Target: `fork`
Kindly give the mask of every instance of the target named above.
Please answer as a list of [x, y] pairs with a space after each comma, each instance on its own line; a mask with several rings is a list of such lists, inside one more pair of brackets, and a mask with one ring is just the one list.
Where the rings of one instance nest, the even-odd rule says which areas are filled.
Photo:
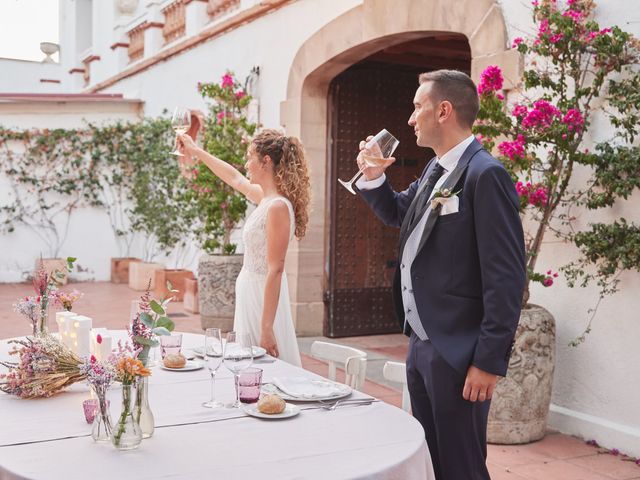
[[319, 408], [324, 409], [328, 411], [334, 411], [337, 407], [341, 405], [346, 406], [351, 405], [355, 406], [368, 405], [374, 402], [374, 399], [361, 399], [359, 400], [339, 400], [334, 403], [330, 404], [320, 402]]

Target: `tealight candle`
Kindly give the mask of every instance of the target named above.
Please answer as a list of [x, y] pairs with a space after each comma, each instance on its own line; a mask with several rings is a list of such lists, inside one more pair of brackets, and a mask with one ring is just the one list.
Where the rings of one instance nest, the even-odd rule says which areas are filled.
[[69, 332], [70, 318], [78, 315], [77, 314], [69, 311], [64, 310], [56, 312], [55, 317], [58, 329], [60, 340], [64, 346], [70, 347]]
[[90, 317], [79, 315], [69, 318], [70, 328], [69, 336], [71, 344], [71, 349], [78, 355], [82, 357], [90, 355], [90, 333], [92, 325], [92, 320]]

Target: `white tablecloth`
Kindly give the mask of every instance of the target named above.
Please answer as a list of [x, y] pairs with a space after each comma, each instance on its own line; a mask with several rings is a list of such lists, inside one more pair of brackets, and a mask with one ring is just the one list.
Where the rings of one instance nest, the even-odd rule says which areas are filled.
[[[109, 444], [95, 444], [90, 436], [91, 426], [84, 421], [81, 402], [88, 397], [88, 386], [79, 384], [50, 399], [24, 400], [0, 393], [0, 479], [137, 479], [180, 478], [340, 479], [345, 478], [403, 479], [434, 479], [433, 472], [422, 428], [415, 419], [398, 408], [379, 402], [364, 406], [340, 407], [332, 412], [319, 409], [315, 403], [298, 403], [302, 411], [296, 418], [263, 420], [247, 416], [240, 410], [224, 408], [216, 410], [205, 409], [201, 405], [210, 395], [210, 377], [207, 369], [190, 372], [170, 372], [155, 366], [149, 382], [150, 404], [156, 420], [156, 430], [152, 438], [144, 440], [138, 449], [130, 452], [119, 452]], [[316, 379], [316, 375], [280, 361], [272, 363], [258, 363], [254, 366], [264, 369], [262, 381], [267, 382], [275, 376], [306, 376]], [[216, 379], [216, 398], [226, 403], [232, 402], [235, 394], [231, 373], [221, 366]], [[115, 386], [110, 392], [112, 418], [117, 418], [120, 408], [120, 389]], [[202, 335], [183, 334], [183, 351], [203, 343]], [[7, 360], [9, 347], [6, 341], [0, 341], [0, 359]], [[368, 397], [358, 391], [352, 397]]]

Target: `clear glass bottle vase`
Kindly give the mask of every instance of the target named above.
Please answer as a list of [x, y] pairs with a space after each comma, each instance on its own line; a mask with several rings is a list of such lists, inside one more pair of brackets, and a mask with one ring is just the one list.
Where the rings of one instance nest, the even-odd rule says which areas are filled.
[[106, 399], [106, 389], [101, 392], [97, 390], [94, 390], [98, 400], [98, 409], [96, 412], [92, 426], [92, 431], [91, 436], [95, 442], [109, 442], [111, 438], [112, 422], [110, 417], [108, 401]]
[[136, 395], [134, 411], [134, 416], [141, 429], [143, 439], [149, 438], [154, 434], [155, 424], [153, 413], [150, 409], [148, 391], [148, 377], [143, 377], [139, 379], [136, 388]]
[[122, 384], [122, 411], [119, 416], [112, 429], [111, 440], [114, 447], [120, 450], [131, 450], [137, 448], [140, 444], [142, 440], [142, 431], [134, 416], [135, 405], [133, 391], [133, 385], [129, 384], [128, 385]]

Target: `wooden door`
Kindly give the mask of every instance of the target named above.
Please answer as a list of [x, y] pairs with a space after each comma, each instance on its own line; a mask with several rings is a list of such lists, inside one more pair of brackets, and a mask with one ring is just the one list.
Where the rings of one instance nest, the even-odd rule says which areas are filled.
[[325, 301], [327, 311], [324, 334], [332, 337], [400, 332], [400, 328], [393, 313], [391, 287], [397, 260], [398, 229], [384, 226], [360, 197], [354, 196], [337, 183], [337, 178], [348, 179], [357, 171], [355, 159], [358, 152], [358, 143], [368, 134], [374, 134], [385, 128], [401, 141], [395, 153], [396, 163], [387, 170], [387, 175], [396, 190], [403, 190], [419, 176], [431, 152], [416, 146], [414, 130], [406, 123], [413, 109], [413, 97], [418, 85], [416, 75], [425, 68], [391, 68], [387, 65], [374, 62], [355, 65], [339, 75], [331, 84], [329, 100], [331, 147], [331, 171], [327, 193], [330, 197], [331, 224], [329, 244], [330, 260]]

